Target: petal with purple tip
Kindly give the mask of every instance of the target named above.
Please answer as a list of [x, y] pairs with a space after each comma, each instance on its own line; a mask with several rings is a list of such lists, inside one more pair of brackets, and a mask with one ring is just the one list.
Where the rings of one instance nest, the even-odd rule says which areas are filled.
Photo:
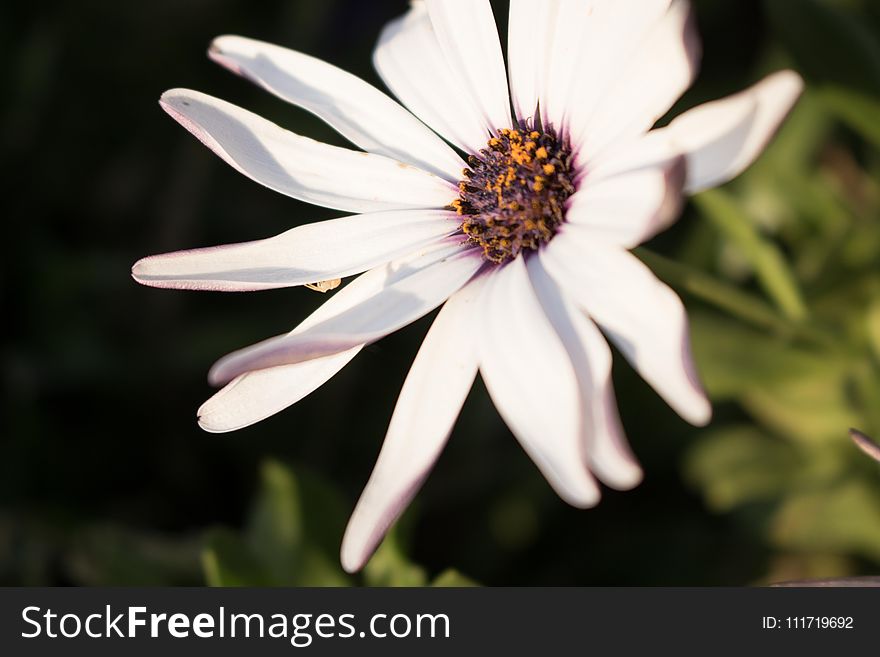
[[589, 466], [604, 483], [620, 490], [627, 490], [636, 486], [642, 480], [642, 472], [627, 443], [617, 410], [611, 377], [612, 357], [610, 348], [594, 323], [578, 310], [544, 269], [537, 257], [528, 260], [529, 275], [544, 310], [564, 345], [576, 373], [585, 411], [584, 442]]
[[401, 209], [444, 208], [457, 196], [457, 187], [451, 183], [410, 165], [382, 156], [331, 146], [294, 134], [254, 114], [229, 103], [195, 91], [177, 89], [164, 93], [159, 104], [176, 120], [231, 166], [246, 176], [271, 189], [308, 203], [349, 212], [371, 212]]
[[595, 320], [645, 380], [687, 421], [700, 426], [707, 424], [711, 417], [711, 408], [700, 383], [692, 359], [687, 318], [681, 300], [671, 289], [656, 278], [650, 270], [630, 253], [620, 248], [595, 243], [586, 236], [572, 231], [559, 235], [539, 256], [544, 267], [571, 298]]
[[[232, 431], [252, 425], [294, 404], [321, 386], [352, 360], [364, 346], [357, 345], [346, 351], [308, 361], [249, 372], [235, 379], [202, 405], [198, 413], [200, 426], [209, 432], [220, 433]], [[388, 266], [374, 269], [363, 274], [338, 291], [293, 330], [289, 335], [297, 335], [335, 318], [372, 299], [385, 288], [411, 273], [410, 264], [424, 261], [425, 255], [415, 254], [395, 261]]]
[[749, 89], [729, 97], [699, 106], [678, 117], [663, 131], [670, 141], [673, 151], [687, 156], [688, 177], [686, 187], [691, 194], [723, 184], [739, 175], [755, 161], [773, 137], [803, 91], [803, 82], [799, 75], [791, 71], [782, 71], [769, 76]]
[[360, 570], [390, 527], [413, 498], [439, 456], [477, 374], [478, 362], [472, 339], [475, 331], [476, 307], [483, 279], [478, 278], [450, 298], [438, 315], [425, 339], [403, 386], [376, 465], [348, 524], [342, 546], [341, 557], [344, 568], [351, 573]]
[[249, 79], [286, 101], [304, 108], [322, 119], [363, 150], [410, 164], [454, 182], [459, 181], [464, 162], [447, 144], [393, 99], [358, 77], [316, 58], [272, 44], [236, 36], [223, 36], [214, 40], [209, 51], [211, 58], [227, 68]]
[[300, 226], [275, 237], [252, 242], [178, 252], [145, 258], [134, 265], [132, 272], [134, 279], [145, 285], [162, 288], [216, 291], [254, 291], [301, 285], [351, 276], [384, 264], [437, 242], [457, 230], [455, 215], [442, 210], [417, 210], [358, 215]]
[[228, 355], [216, 363], [209, 374], [209, 380], [214, 384], [223, 384], [246, 372], [302, 362], [346, 351], [354, 346], [372, 343], [426, 315], [467, 283], [484, 266], [479, 252], [456, 245], [430, 253], [405, 265], [403, 273], [390, 264], [385, 270], [390, 282], [375, 294], [356, 306], [303, 332], [276, 337]]

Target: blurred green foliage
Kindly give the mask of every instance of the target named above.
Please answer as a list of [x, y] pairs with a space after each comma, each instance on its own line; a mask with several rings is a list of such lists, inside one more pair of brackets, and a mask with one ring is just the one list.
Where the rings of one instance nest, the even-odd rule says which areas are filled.
[[389, 535], [360, 577], [352, 577], [343, 572], [335, 556], [346, 518], [344, 505], [335, 489], [314, 477], [297, 476], [279, 462], [267, 461], [261, 466], [261, 483], [256, 500], [250, 512], [248, 525], [240, 535], [228, 530], [217, 530], [209, 534], [202, 558], [206, 581], [210, 586], [350, 586], [359, 581], [368, 586], [472, 586], [473, 582], [450, 568], [431, 581], [423, 568], [411, 562], [401, 544], [399, 524]]
[[646, 482], [632, 493], [607, 492], [599, 507], [583, 513], [559, 501], [512, 439], [479, 385], [469, 399], [447, 449], [420, 496], [361, 575], [343, 573], [337, 556], [346, 520], [369, 473], [401, 384], [429, 319], [368, 349], [333, 381], [283, 414], [228, 437], [208, 436], [195, 427], [194, 410], [209, 393], [203, 374], [217, 355], [288, 329], [322, 300], [306, 289], [232, 296], [180, 294], [138, 288], [127, 278], [131, 262], [147, 253], [256, 238], [332, 214], [273, 194], [232, 172], [163, 116], [154, 103], [164, 88], [186, 85], [231, 100], [305, 135], [344, 145], [328, 127], [209, 64], [203, 49], [216, 34], [235, 32], [308, 51], [380, 84], [369, 64], [371, 46], [385, 21], [405, 10], [405, 0], [304, 0], [120, 3], [99, 1], [0, 6], [0, 42], [8, 51], [2, 117], [7, 238], [2, 266], [4, 325], [0, 443], [0, 584], [410, 585], [733, 584], [880, 572], [880, 469], [846, 438], [850, 425], [880, 436], [880, 4], [872, 0], [695, 0], [706, 52], [700, 81], [672, 112], [742, 89], [768, 71], [791, 65], [808, 79], [808, 92], [765, 156], [736, 182], [696, 197], [680, 223], [637, 254], [681, 293], [690, 311], [697, 363], [715, 405], [715, 419], [708, 429], [688, 428], [618, 357], [614, 377], [624, 425], [646, 472]]
[[[685, 474], [716, 512], [732, 512], [778, 552], [776, 570], [770, 568], [763, 579], [785, 578], [790, 568], [811, 570], [808, 563], [823, 564], [833, 555], [836, 570], [849, 571], [859, 559], [880, 562], [880, 472], [846, 440], [845, 427], [858, 426], [870, 433], [880, 431], [880, 363], [876, 346], [880, 292], [880, 161], [877, 138], [880, 121], [880, 41], [863, 4], [811, 0], [765, 0], [766, 12], [779, 39], [779, 54], [770, 61], [789, 57], [810, 83], [806, 95], [766, 156], [751, 170], [728, 187], [699, 195], [694, 202], [705, 222], [699, 234], [692, 234], [683, 259], [711, 267], [719, 278], [753, 286], [779, 316], [770, 323], [741, 312], [717, 297], [701, 295], [706, 305], [720, 305], [727, 314], [702, 309], [692, 314], [694, 346], [702, 374], [714, 402], [734, 402], [747, 416], [728, 423], [716, 422], [685, 455]], [[706, 262], [706, 247], [715, 252], [714, 262]]]

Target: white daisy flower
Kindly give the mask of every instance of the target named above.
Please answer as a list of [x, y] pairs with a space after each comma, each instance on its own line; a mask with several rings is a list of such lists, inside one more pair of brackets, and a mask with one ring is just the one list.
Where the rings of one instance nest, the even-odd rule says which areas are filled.
[[419, 488], [443, 448], [478, 371], [505, 422], [558, 494], [571, 505], [590, 508], [600, 499], [596, 477], [613, 488], [628, 489], [640, 482], [641, 470], [625, 442], [612, 389], [610, 339], [650, 385], [688, 422], [704, 426], [712, 413], [692, 363], [685, 310], [679, 297], [628, 251], [668, 227], [678, 217], [684, 195], [721, 184], [738, 175], [756, 159], [802, 92], [802, 80], [792, 71], [779, 72], [740, 94], [690, 110], [662, 129], [652, 129], [694, 80], [701, 50], [688, 0], [510, 0], [508, 71], [489, 0], [423, 0], [383, 30], [373, 57], [379, 74], [401, 104], [356, 77], [307, 55], [242, 37], [222, 36], [211, 45], [210, 58], [323, 119], [364, 152], [326, 145], [292, 133], [245, 110], [200, 92], [176, 89], [163, 94], [161, 107], [229, 164], [258, 183], [297, 199], [354, 215], [297, 227], [271, 239], [151, 257], [134, 264], [133, 278], [148, 286], [189, 290], [246, 291], [308, 285], [359, 275], [291, 332], [223, 357], [210, 372], [211, 383], [226, 386], [199, 409], [199, 424], [209, 432], [229, 432], [253, 424], [301, 400], [343, 368], [365, 346], [441, 307], [404, 384], [374, 471], [347, 527], [341, 561], [348, 571], [359, 570]]

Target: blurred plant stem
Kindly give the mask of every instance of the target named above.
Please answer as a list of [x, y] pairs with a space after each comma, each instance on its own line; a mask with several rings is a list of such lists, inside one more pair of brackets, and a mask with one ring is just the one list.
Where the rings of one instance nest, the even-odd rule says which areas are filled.
[[762, 300], [734, 286], [728, 284], [697, 269], [670, 259], [644, 248], [637, 248], [634, 253], [661, 278], [674, 287], [723, 310], [749, 323], [772, 331], [781, 337], [805, 340], [827, 349], [839, 349], [840, 341], [832, 334], [824, 329], [809, 325], [803, 321], [796, 321], [780, 314], [771, 306]]
[[762, 235], [735, 198], [721, 190], [711, 190], [694, 197], [693, 201], [707, 220], [718, 229], [723, 236], [738, 248], [751, 266], [759, 283], [782, 313], [790, 320], [800, 321], [807, 317], [808, 311], [795, 276], [782, 252], [773, 242]]

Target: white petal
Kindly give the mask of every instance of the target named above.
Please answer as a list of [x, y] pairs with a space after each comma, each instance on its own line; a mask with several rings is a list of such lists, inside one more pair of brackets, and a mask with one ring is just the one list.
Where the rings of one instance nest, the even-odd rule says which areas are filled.
[[201, 428], [211, 433], [223, 433], [238, 430], [255, 424], [287, 408], [313, 392], [336, 374], [360, 352], [362, 345], [340, 353], [300, 363], [250, 372], [235, 379], [204, 403], [198, 412], [198, 421]]
[[211, 58], [233, 71], [247, 78], [288, 102], [302, 107], [318, 116], [363, 150], [407, 163], [458, 183], [464, 163], [453, 149], [395, 101], [371, 85], [357, 77], [319, 59], [274, 45], [237, 36], [223, 36], [214, 40], [209, 51]]
[[613, 176], [638, 172], [646, 169], [671, 166], [682, 155], [674, 151], [666, 129], [657, 129], [642, 135], [638, 135], [627, 141], [616, 145], [611, 149], [607, 149], [594, 160], [591, 160], [583, 181], [586, 185]]
[[775, 134], [803, 91], [803, 80], [794, 71], [781, 71], [770, 76], [747, 90], [735, 95], [699, 106], [676, 118], [664, 131], [670, 139], [675, 151], [687, 155], [688, 169], [687, 191], [694, 193], [725, 183], [738, 175], [754, 162]]
[[682, 192], [686, 174], [684, 158], [679, 157], [667, 163], [626, 172], [592, 181], [588, 175], [580, 185], [581, 189], [571, 198], [566, 216], [569, 223], [567, 230], [589, 230], [592, 237], [606, 243], [632, 248], [644, 242], [670, 226], [680, 214], [683, 199]]
[[524, 259], [520, 257], [492, 274], [481, 297], [482, 328], [479, 333], [480, 371], [495, 405], [505, 422], [555, 490], [567, 503], [585, 508], [598, 503], [599, 490], [586, 465], [586, 453], [582, 438], [585, 421], [577, 377], [565, 348], [546, 316], [530, 282]]
[[477, 357], [474, 344], [476, 308], [483, 278], [479, 278], [451, 297], [438, 315], [426, 337], [403, 386], [376, 465], [348, 524], [342, 544], [341, 556], [343, 567], [349, 572], [359, 571], [369, 558], [382, 538], [416, 494], [442, 450], [474, 381], [477, 371]]
[[511, 0], [510, 4], [508, 38], [508, 57], [510, 88], [515, 114], [519, 120], [524, 122], [537, 117], [537, 110], [548, 72], [547, 67], [552, 44], [556, 18], [559, 4], [558, 0], [547, 0], [537, 3], [532, 0]]
[[584, 428], [584, 443], [591, 467], [607, 485], [623, 490], [631, 489], [641, 481], [642, 472], [626, 441], [616, 407], [611, 376], [612, 356], [608, 345], [596, 326], [578, 310], [544, 269], [539, 258], [531, 258], [528, 262], [529, 275], [546, 314], [564, 344], [576, 373], [587, 418]]
[[[357, 355], [363, 345], [359, 345], [338, 354], [299, 363], [250, 372], [235, 379], [205, 403], [199, 411], [199, 424], [206, 430], [212, 432], [229, 432], [254, 424], [294, 404], [325, 383]], [[388, 266], [371, 270], [360, 276], [335, 293], [313, 313], [292, 331], [290, 335], [297, 335], [343, 314], [374, 297], [386, 287], [407, 276], [412, 272], [411, 266], [418, 266], [426, 256], [416, 255], [402, 258]]]
[[598, 24], [602, 16], [601, 8], [602, 2], [595, 0], [550, 0], [545, 11], [550, 13], [544, 55], [545, 60], [543, 75], [540, 79], [539, 97], [543, 122], [563, 132], [567, 105], [573, 88], [578, 84], [577, 80], [582, 74], [581, 58], [598, 36]]
[[540, 254], [542, 264], [572, 299], [592, 316], [645, 380], [685, 419], [696, 425], [706, 425], [711, 418], [711, 409], [697, 377], [691, 354], [687, 317], [681, 300], [671, 289], [656, 278], [647, 267], [626, 250], [599, 244], [572, 231], [560, 233]]
[[[450, 248], [428, 254], [422, 259], [405, 265], [408, 275], [398, 277], [357, 306], [301, 333], [277, 337], [228, 355], [216, 363], [209, 374], [209, 380], [215, 384], [223, 384], [245, 372], [310, 360], [345, 351], [355, 346], [374, 342], [424, 316], [442, 303], [471, 279], [484, 265], [479, 250], [465, 249], [456, 244]], [[386, 267], [387, 276], [397, 273], [394, 264]]]
[[231, 166], [257, 182], [286, 195], [314, 204], [350, 212], [369, 212], [386, 210], [446, 207], [458, 194], [457, 188], [447, 181], [412, 166], [381, 156], [331, 146], [292, 133], [254, 114], [221, 100], [191, 90], [172, 90], [163, 94], [160, 104], [174, 118]]
[[441, 136], [462, 150], [475, 154], [486, 146], [492, 126], [486, 124], [463, 84], [456, 76], [443, 54], [424, 4], [417, 1], [406, 15], [389, 23], [383, 31], [374, 53], [374, 65], [385, 83], [407, 108]]
[[458, 228], [454, 213], [441, 210], [411, 210], [351, 216], [300, 226], [272, 238], [252, 242], [178, 252], [146, 258], [135, 264], [132, 273], [137, 282], [154, 287], [180, 289], [220, 291], [250, 291], [302, 285], [354, 275], [414, 252], [453, 233]]
[[621, 75], [651, 28], [667, 11], [671, 0], [560, 0], [547, 81], [542, 106], [548, 122], [566, 131], [569, 124], [590, 115], [596, 106], [607, 98], [609, 89]]
[[497, 130], [511, 127], [511, 114], [506, 72], [497, 27], [489, 0], [425, 0], [433, 28], [445, 56], [456, 76], [462, 81], [481, 112], [487, 125]]
[[616, 81], [607, 88], [604, 98], [595, 102], [591, 113], [584, 112], [585, 105], [574, 106], [570, 124], [572, 142], [586, 161], [594, 157], [610, 145], [647, 132], [670, 108], [691, 85], [698, 69], [701, 50], [694, 17], [688, 0], [673, 0], [668, 12], [653, 25], [627, 65], [622, 68]]

